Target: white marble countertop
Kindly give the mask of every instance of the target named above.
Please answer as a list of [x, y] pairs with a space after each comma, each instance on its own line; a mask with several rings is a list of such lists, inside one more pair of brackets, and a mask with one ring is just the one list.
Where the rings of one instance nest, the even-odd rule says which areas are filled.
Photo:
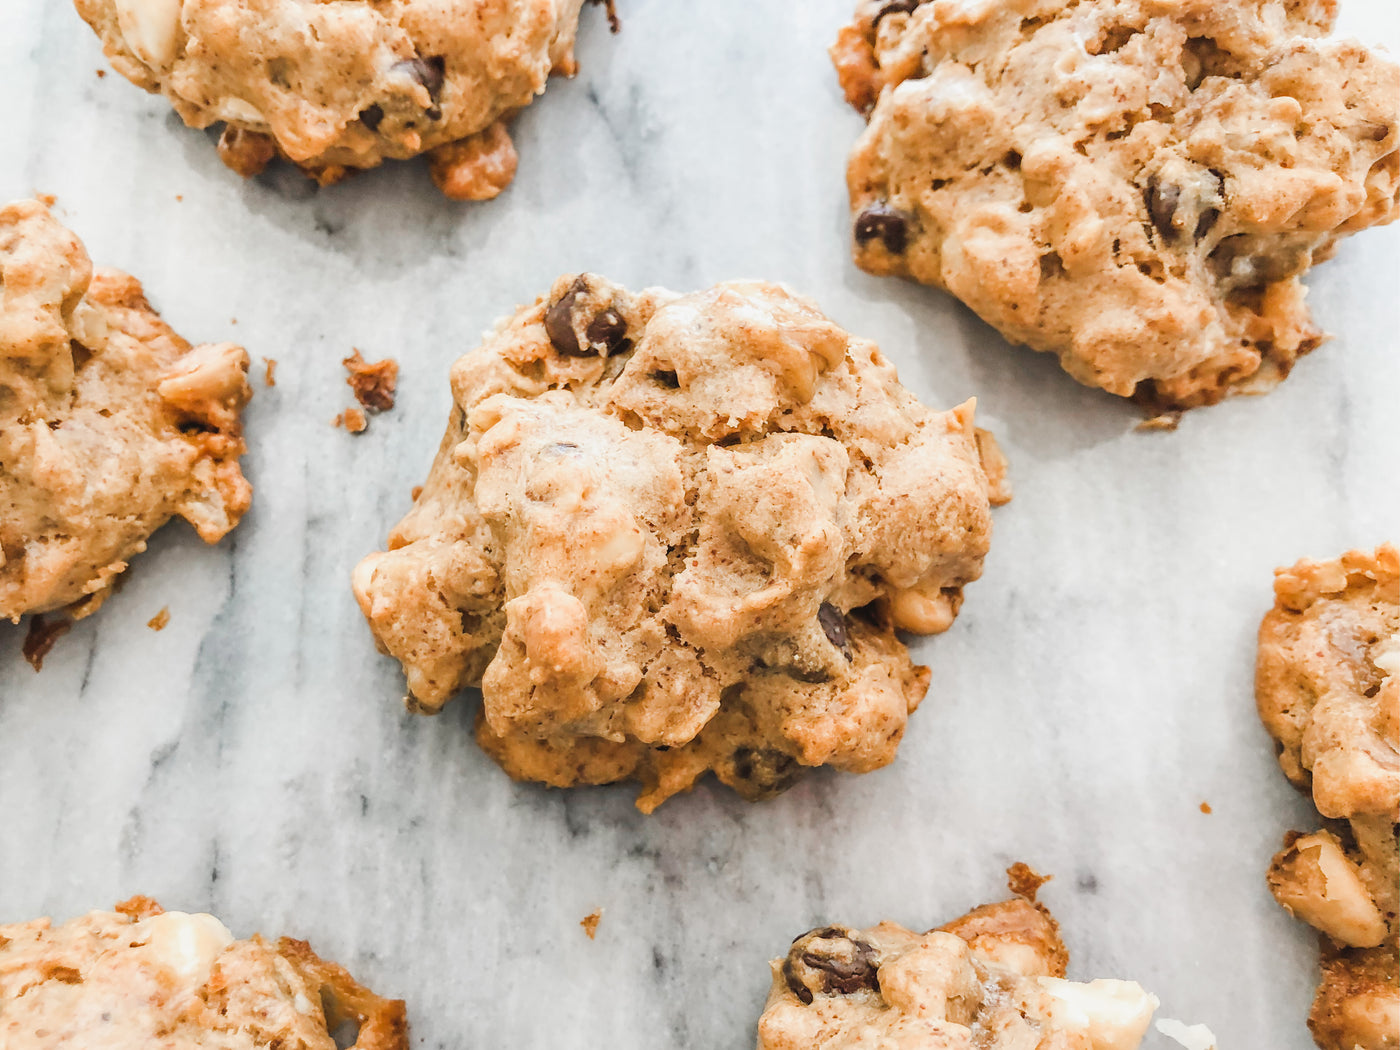
[[[498, 202], [464, 207], [439, 199], [421, 164], [394, 164], [320, 193], [290, 169], [245, 183], [220, 166], [209, 138], [105, 68], [97, 41], [65, 2], [11, 0], [0, 7], [0, 84], [5, 102], [0, 201], [47, 191], [97, 261], [136, 273], [174, 328], [193, 340], [234, 339], [281, 366], [247, 413], [254, 508], [228, 541], [208, 549], [182, 524], [162, 530], [106, 606], [60, 641], [39, 676], [20, 658], [21, 630], [0, 625], [0, 922], [75, 914], [143, 892], [174, 908], [217, 912], [235, 931], [301, 935], [381, 992], [408, 999], [416, 1047], [738, 1050], [751, 1046], [772, 956], [814, 923], [935, 925], [1004, 892], [1003, 868], [1018, 858], [1056, 876], [1042, 895], [1064, 924], [1075, 976], [1133, 976], [1161, 996], [1164, 1015], [1210, 1023], [1226, 1048], [1304, 1050], [1316, 955], [1312, 935], [1274, 906], [1262, 876], [1284, 831], [1315, 820], [1278, 771], [1252, 704], [1253, 637], [1278, 565], [1398, 537], [1400, 227], [1357, 235], [1309, 279], [1314, 314], [1335, 336], [1274, 393], [1188, 414], [1176, 434], [1136, 432], [1133, 407], [1075, 384], [1046, 356], [1012, 348], [945, 294], [859, 273], [847, 259], [844, 159], [861, 123], [843, 104], [825, 53], [851, 0], [624, 0], [622, 35], [610, 38], [600, 10], [585, 11], [577, 79], [557, 82], [516, 124], [520, 177]], [[950, 633], [914, 647], [934, 682], [893, 767], [865, 777], [818, 773], [778, 800], [752, 807], [711, 783], [643, 818], [628, 787], [559, 792], [510, 782], [469, 740], [473, 704], [463, 699], [436, 720], [404, 714], [398, 666], [376, 653], [346, 584], [351, 565], [380, 544], [425, 473], [447, 415], [447, 368], [493, 320], [579, 268], [685, 291], [739, 275], [790, 281], [848, 328], [878, 340], [919, 396], [944, 407], [974, 393], [1011, 459], [1017, 499], [998, 513], [992, 555]], [[399, 405], [356, 438], [329, 423], [349, 402], [340, 361], [353, 347], [402, 362]], [[1389, 0], [1344, 0], [1342, 28], [1400, 51], [1400, 10]], [[172, 621], [157, 634], [145, 622], [165, 605]], [[602, 907], [596, 942], [578, 923]]]

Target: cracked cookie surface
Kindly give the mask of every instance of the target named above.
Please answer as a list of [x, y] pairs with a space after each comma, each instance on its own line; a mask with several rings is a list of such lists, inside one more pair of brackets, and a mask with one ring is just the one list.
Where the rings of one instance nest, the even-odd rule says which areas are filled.
[[276, 1046], [292, 1050], [337, 1050], [336, 1032], [355, 1031], [352, 1050], [408, 1050], [404, 1002], [382, 999], [360, 985], [340, 966], [321, 960], [306, 943], [288, 938], [238, 940], [212, 915], [165, 912], [149, 898], [132, 898], [112, 912], [95, 912], [55, 927], [47, 918], [0, 927], [0, 1044], [8, 1050], [45, 1050], [76, 1046], [120, 1050], [208, 1048], [246, 1050]]
[[1064, 980], [1068, 956], [1054, 919], [1043, 909], [1021, 898], [981, 907], [945, 926], [920, 935], [890, 921], [862, 931], [836, 926], [818, 928], [796, 939], [785, 958], [771, 962], [772, 987], [758, 1027], [758, 1050], [838, 1050], [877, 1046], [885, 1050], [957, 1050], [971, 1046], [1002, 1050], [1036, 1047], [1059, 1050], [1135, 1050], [1150, 1023], [1157, 1001], [1134, 982], [1102, 979], [1084, 983]]
[[1054, 353], [1074, 378], [1163, 411], [1213, 403], [1229, 393], [1268, 389], [1324, 337], [1311, 321], [1300, 276], [1332, 253], [1338, 238], [1400, 215], [1400, 142], [1394, 98], [1400, 95], [1400, 66], [1354, 41], [1327, 38], [1336, 13], [1334, 0], [1186, 0], [1171, 4], [1140, 0], [865, 0], [831, 51], [847, 97], [870, 120], [848, 163], [855, 261], [870, 273], [908, 276], [952, 292], [1011, 341]]
[[505, 124], [544, 90], [550, 72], [573, 73], [573, 44], [583, 0], [399, 0], [331, 3], [298, 0], [74, 0], [79, 13], [97, 32], [114, 67], [136, 85], [165, 95], [186, 124], [198, 128], [224, 124], [218, 152], [228, 166], [245, 177], [257, 174], [279, 153], [325, 185], [353, 170], [427, 153], [433, 180], [452, 199], [484, 200], [498, 195], [513, 179], [517, 158]]
[[1264, 618], [1260, 631], [1255, 695], [1261, 719], [1278, 744], [1280, 766], [1296, 787], [1309, 793], [1326, 823], [1311, 835], [1292, 833], [1270, 868], [1268, 883], [1277, 900], [1290, 912], [1325, 934], [1322, 976], [1310, 1023], [1318, 1043], [1328, 1050], [1391, 1050], [1400, 1031], [1400, 953], [1397, 949], [1397, 897], [1400, 893], [1400, 856], [1396, 852], [1400, 808], [1400, 554], [1388, 543], [1373, 551], [1351, 551], [1331, 562], [1304, 560], [1276, 574], [1276, 607]]
[[690, 786], [708, 770], [749, 799], [778, 793], [810, 765], [864, 772], [891, 762], [908, 717], [928, 689], [928, 670], [912, 664], [894, 629], [933, 634], [949, 627], [989, 545], [991, 502], [1004, 500], [1004, 465], [989, 435], [974, 429], [971, 402], [949, 412], [931, 412], [907, 392], [876, 345], [845, 333], [806, 301], [770, 283], [730, 283], [684, 297], [656, 289], [634, 294], [593, 275], [560, 278], [548, 296], [505, 321], [452, 370], [454, 409], [434, 465], [411, 511], [391, 533], [388, 551], [366, 557], [354, 574], [354, 591], [381, 648], [402, 661], [414, 707], [434, 712], [466, 685], [482, 688], [477, 740], [512, 776], [560, 786], [640, 779], [644, 811]]
[[94, 612], [152, 533], [174, 516], [184, 517], [207, 543], [216, 542], [234, 527], [249, 505], [251, 490], [237, 463], [245, 448], [239, 414], [250, 396], [245, 350], [230, 343], [190, 345], [166, 325], [145, 301], [139, 281], [119, 271], [93, 268], [79, 240], [35, 200], [0, 207], [0, 518], [0, 615], [16, 621], [23, 615], [63, 609], [76, 618]]

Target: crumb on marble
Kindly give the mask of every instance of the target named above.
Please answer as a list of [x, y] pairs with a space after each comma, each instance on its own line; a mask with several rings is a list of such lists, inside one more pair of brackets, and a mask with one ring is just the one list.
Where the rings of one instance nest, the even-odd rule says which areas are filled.
[[53, 208], [57, 201], [56, 195], [45, 193], [36, 194], [36, 198], [49, 208]]
[[26, 637], [22, 645], [22, 653], [36, 672], [41, 671], [45, 658], [53, 648], [59, 638], [70, 630], [72, 626], [71, 621], [63, 617], [53, 620], [47, 620], [43, 614], [37, 614], [32, 617]]
[[100, 79], [104, 79], [106, 75], [106, 71], [103, 69], [96, 69], [96, 76]]
[[1208, 815], [1213, 812], [1211, 805], [1205, 801], [1201, 801], [1199, 808], [1201, 813]]
[[154, 899], [143, 895], [137, 895], [115, 905], [114, 910], [118, 913], [129, 917], [135, 920], [139, 920], [163, 914], [164, 910]]
[[621, 28], [621, 22], [616, 10], [615, 0], [591, 0], [595, 4], [602, 4], [605, 8], [611, 34], [616, 34], [620, 32]]
[[423, 491], [423, 485], [417, 485], [412, 488], [411, 493], [411, 498], [413, 502], [417, 502]]
[[183, 195], [176, 194], [175, 199], [178, 202], [183, 202]]
[[264, 379], [265, 387], [276, 387], [276, 381], [275, 374], [278, 363], [276, 359], [270, 358], [264, 358], [265, 368]]
[[164, 607], [147, 622], [147, 626], [152, 630], [158, 632], [164, 629], [170, 623], [171, 615], [168, 606]]
[[1144, 420], [1137, 424], [1135, 429], [1142, 432], [1160, 431], [1167, 432], [1173, 432], [1179, 428], [1183, 413], [1179, 410], [1174, 410], [1161, 413]]
[[368, 424], [365, 414], [361, 410], [352, 407], [336, 415], [331, 424], [336, 427], [343, 427], [352, 434], [358, 434], [365, 431]]
[[374, 362], [367, 362], [358, 349], [352, 348], [352, 354], [341, 362], [350, 373], [347, 381], [360, 405], [374, 412], [388, 411], [394, 407], [399, 365], [395, 359], [389, 358]]
[[590, 940], [596, 939], [596, 932], [602, 916], [602, 909], [598, 908], [583, 919], [580, 923]]
[[1041, 875], [1025, 863], [1017, 861], [1007, 869], [1007, 885], [1012, 893], [1034, 903], [1041, 887], [1054, 877], [1050, 875]]

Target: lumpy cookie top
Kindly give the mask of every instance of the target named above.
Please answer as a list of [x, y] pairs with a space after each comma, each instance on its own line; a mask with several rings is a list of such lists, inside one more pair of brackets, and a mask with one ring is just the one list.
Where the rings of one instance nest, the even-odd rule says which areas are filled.
[[560, 278], [548, 297], [514, 315], [452, 369], [454, 411], [435, 463], [413, 509], [391, 533], [388, 552], [370, 556], [355, 570], [355, 592], [381, 646], [404, 664], [413, 706], [435, 711], [463, 686], [480, 685], [485, 700], [479, 740], [513, 775], [560, 785], [637, 777], [647, 786], [640, 805], [647, 810], [710, 770], [751, 798], [788, 787], [801, 766], [828, 764], [861, 772], [890, 762], [907, 717], [927, 688], [927, 670], [914, 667], [893, 629], [930, 633], [947, 629], [989, 546], [991, 501], [1004, 497], [1003, 461], [972, 422], [972, 404], [934, 413], [905, 390], [876, 345], [844, 332], [806, 301], [771, 283], [731, 283], [685, 297], [654, 289], [635, 295], [594, 275]]
[[1313, 834], [1291, 834], [1267, 875], [1271, 891], [1285, 908], [1326, 935], [1322, 978], [1309, 1022], [1318, 1041], [1326, 1050], [1384, 1050], [1393, 1046], [1400, 1015], [1400, 898], [1400, 853], [1397, 849], [1397, 822], [1400, 818], [1400, 554], [1388, 543], [1373, 551], [1351, 551], [1331, 561], [1304, 560], [1276, 574], [1274, 609], [1264, 617], [1260, 630], [1255, 698], [1263, 723], [1278, 743], [1282, 769], [1296, 786], [1310, 793], [1326, 824]]
[[1116, 980], [1074, 982], [1063, 979], [1068, 957], [1053, 918], [1027, 901], [1018, 899], [982, 907], [939, 929], [920, 935], [888, 921], [863, 932], [837, 926], [816, 929], [796, 939], [785, 958], [772, 963], [773, 985], [758, 1027], [758, 1050], [836, 1050], [878, 1046], [885, 1050], [961, 1050], [972, 1045], [994, 1050], [1132, 1050], [1139, 1046], [1157, 1002], [1136, 983]]
[[119, 271], [93, 268], [79, 240], [35, 200], [0, 207], [0, 511], [0, 615], [17, 621], [24, 614], [66, 608], [74, 616], [85, 616], [99, 606], [131, 556], [143, 550], [150, 534], [175, 515], [187, 519], [206, 542], [215, 542], [235, 526], [249, 505], [251, 491], [237, 464], [244, 447], [239, 414], [250, 395], [244, 349], [228, 343], [191, 346], [165, 325], [144, 299], [139, 281]]
[[1259, 634], [1256, 697], [1261, 719], [1280, 747], [1280, 764], [1292, 783], [1310, 792], [1322, 816], [1336, 819], [1372, 815], [1400, 819], [1400, 554], [1388, 543], [1372, 552], [1352, 551], [1335, 560], [1320, 562], [1305, 559], [1275, 576], [1276, 607], [1263, 619]]
[[164, 911], [149, 898], [132, 898], [112, 912], [95, 912], [56, 927], [47, 919], [0, 927], [0, 1044], [8, 1050], [44, 1050], [73, 1047], [127, 1050], [206, 1048], [233, 1050], [278, 1047], [288, 1050], [337, 1050], [331, 1033], [348, 1024], [358, 1031], [352, 1050], [408, 1050], [404, 1003], [382, 999], [358, 984], [342, 967], [320, 960], [305, 942], [284, 938], [272, 944], [259, 936], [237, 941], [214, 916]]
[[1334, 0], [891, 0], [862, 3], [832, 51], [848, 99], [870, 118], [848, 168], [856, 262], [873, 273], [906, 275], [951, 291], [1012, 341], [1053, 352], [1079, 381], [1164, 409], [1212, 403], [1233, 390], [1265, 390], [1321, 339], [1306, 310], [1300, 276], [1344, 235], [1396, 218], [1400, 188], [1396, 98], [1400, 93], [1400, 67], [1353, 41], [1326, 39], [1336, 13]]
[[335, 181], [348, 168], [363, 168], [433, 150], [433, 177], [450, 197], [477, 199], [494, 196], [512, 179], [516, 158], [503, 122], [544, 90], [550, 71], [573, 72], [572, 50], [582, 0], [382, 0], [327, 3], [316, 0], [74, 0], [79, 12], [98, 33], [115, 68], [137, 85], [165, 95], [188, 125], [201, 128], [222, 122], [228, 126], [219, 148], [227, 164], [246, 176], [258, 172], [277, 151], [325, 182]]

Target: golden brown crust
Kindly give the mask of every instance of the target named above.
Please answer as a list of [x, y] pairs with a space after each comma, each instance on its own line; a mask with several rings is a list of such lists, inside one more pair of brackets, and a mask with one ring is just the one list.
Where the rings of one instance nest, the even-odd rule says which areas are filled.
[[928, 690], [929, 671], [913, 665], [895, 630], [935, 633], [949, 628], [989, 546], [991, 502], [1008, 497], [1004, 462], [989, 435], [976, 432], [971, 402], [941, 414], [918, 404], [874, 345], [846, 334], [808, 302], [775, 285], [736, 282], [684, 297], [658, 290], [633, 294], [592, 274], [561, 277], [548, 297], [518, 312], [453, 369], [454, 410], [429, 479], [383, 553], [369, 556], [355, 572], [353, 588], [380, 644], [403, 663], [416, 709], [436, 711], [462, 686], [479, 684], [484, 698], [477, 740], [511, 775], [557, 786], [637, 779], [645, 812], [710, 772], [748, 799], [776, 795], [814, 765], [864, 773], [892, 761], [908, 718]]
[[952, 292], [1013, 342], [1054, 353], [1075, 379], [1136, 400], [1154, 412], [1180, 410], [1270, 388], [1325, 337], [1310, 320], [1300, 276], [1331, 253], [1338, 238], [1400, 215], [1400, 136], [1393, 99], [1400, 93], [1400, 66], [1353, 41], [1325, 38], [1336, 12], [1333, 0], [1178, 0], [1170, 5], [1144, 0], [1026, 0], [1016, 3], [863, 0], [831, 52], [847, 96], [870, 120], [848, 166], [855, 260], [870, 273], [904, 275]]
[[97, 33], [114, 68], [140, 87], [165, 95], [186, 124], [200, 128], [223, 123], [218, 154], [231, 169], [246, 177], [260, 173], [275, 154], [284, 156], [323, 186], [388, 159], [434, 153], [434, 174], [445, 193], [458, 199], [485, 199], [498, 193], [514, 174], [514, 154], [501, 122], [544, 91], [550, 72], [574, 72], [573, 47], [582, 0], [455, 0], [434, 4], [330, 4], [309, 0], [184, 0], [141, 7], [148, 0], [74, 0], [79, 13]]
[[77, 1046], [119, 1050], [142, 1050], [158, 1044], [167, 1050], [336, 1050], [332, 1033], [349, 1023], [357, 1030], [353, 1050], [408, 1050], [404, 1003], [381, 998], [357, 983], [343, 967], [320, 959], [305, 942], [284, 938], [272, 945], [259, 936], [238, 941], [212, 916], [167, 913], [151, 898], [133, 897], [110, 912], [95, 912], [56, 927], [45, 919], [0, 928], [0, 1044], [8, 1050], [53, 1050]]
[[1311, 795], [1327, 824], [1312, 834], [1290, 833], [1268, 872], [1268, 887], [1282, 906], [1324, 934], [1323, 972], [1309, 1025], [1324, 1050], [1393, 1050], [1400, 1041], [1400, 986], [1397, 982], [1397, 912], [1400, 908], [1400, 854], [1397, 850], [1397, 819], [1400, 815], [1400, 594], [1400, 555], [1388, 543], [1371, 552], [1353, 550], [1331, 561], [1303, 560], [1276, 573], [1275, 605], [1260, 625], [1255, 697], [1262, 721], [1278, 743], [1281, 768], [1294, 784]]
[[79, 240], [55, 221], [42, 202], [26, 201], [0, 208], [0, 504], [8, 508], [0, 527], [0, 615], [16, 620], [24, 614], [64, 609], [77, 619], [94, 611], [147, 538], [173, 516], [185, 517], [207, 543], [214, 543], [234, 527], [249, 505], [251, 490], [237, 464], [245, 448], [239, 414], [251, 395], [246, 378], [247, 354], [232, 343], [190, 346], [152, 311], [136, 278], [113, 270], [93, 270]]

